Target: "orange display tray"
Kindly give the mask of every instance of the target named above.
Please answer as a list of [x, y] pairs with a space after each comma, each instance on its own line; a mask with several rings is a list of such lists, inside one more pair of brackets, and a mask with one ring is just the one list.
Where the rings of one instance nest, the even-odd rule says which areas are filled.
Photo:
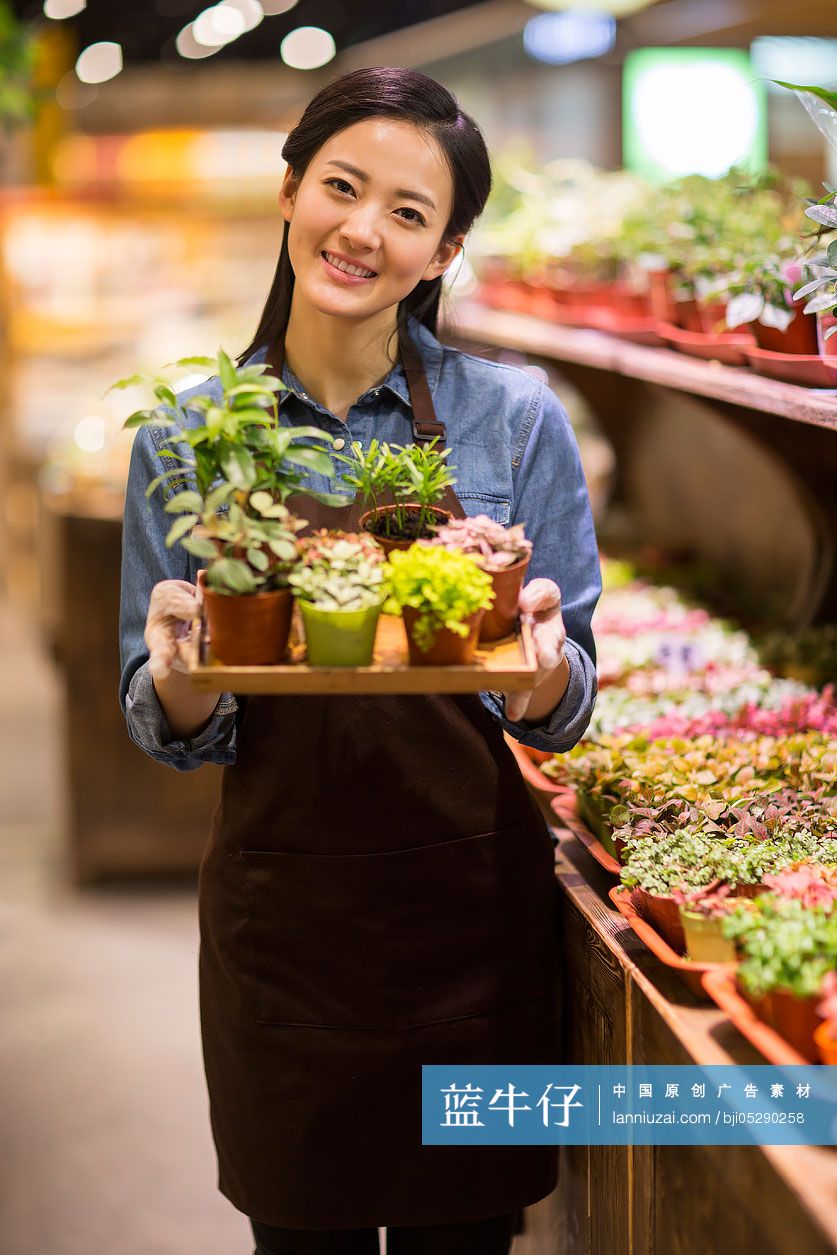
[[621, 864], [596, 836], [579, 818], [577, 813], [575, 793], [570, 791], [568, 795], [559, 795], [551, 802], [551, 807], [561, 821], [585, 847], [598, 864], [609, 873], [617, 876], [621, 875]]
[[718, 972], [724, 973], [735, 969], [735, 964], [698, 963], [679, 955], [664, 939], [651, 924], [639, 915], [631, 901], [631, 890], [621, 885], [610, 890], [609, 896], [615, 907], [628, 922], [634, 932], [656, 957], [668, 967], [676, 971], [678, 975], [698, 997], [707, 998], [707, 992], [702, 979], [707, 973]]
[[734, 969], [723, 964], [711, 970], [706, 971], [702, 978], [703, 987], [712, 999], [728, 1016], [737, 1029], [770, 1063], [781, 1066], [808, 1065], [810, 1061], [797, 1052], [785, 1039], [756, 1015], [753, 1009], [736, 989]]

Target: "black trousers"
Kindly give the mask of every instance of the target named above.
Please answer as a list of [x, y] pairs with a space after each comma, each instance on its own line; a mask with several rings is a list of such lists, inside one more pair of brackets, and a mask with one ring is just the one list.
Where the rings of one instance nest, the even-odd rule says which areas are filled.
[[[458, 1224], [437, 1226], [397, 1227], [387, 1229], [387, 1255], [508, 1255], [519, 1212]], [[275, 1227], [250, 1219], [256, 1242], [255, 1255], [379, 1255], [379, 1244], [377, 1228], [339, 1230], [294, 1230]]]

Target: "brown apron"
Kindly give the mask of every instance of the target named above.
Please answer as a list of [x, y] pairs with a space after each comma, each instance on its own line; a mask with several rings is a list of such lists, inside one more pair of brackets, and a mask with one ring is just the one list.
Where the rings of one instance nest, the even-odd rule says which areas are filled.
[[[558, 1063], [556, 899], [551, 839], [496, 723], [475, 695], [248, 697], [238, 733], [236, 763], [227, 769], [199, 877], [201, 1029], [221, 1192], [241, 1211], [267, 1224], [304, 1229], [456, 1223], [516, 1211], [550, 1193], [557, 1180], [557, 1152], [551, 1147], [423, 1147], [421, 1143], [421, 1064]], [[418, 352], [406, 334], [399, 342], [412, 402], [414, 439], [442, 438]], [[313, 527], [357, 528], [362, 505], [328, 508], [304, 497], [297, 508]], [[451, 489], [444, 504], [460, 517], [462, 506]]]

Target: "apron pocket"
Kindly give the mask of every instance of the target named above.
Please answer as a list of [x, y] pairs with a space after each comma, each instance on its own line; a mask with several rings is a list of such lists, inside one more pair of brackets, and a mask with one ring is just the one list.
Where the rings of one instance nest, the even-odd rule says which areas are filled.
[[554, 981], [555, 897], [552, 849], [547, 835], [521, 824], [509, 829], [406, 850], [358, 855], [242, 851], [259, 1022], [352, 1028], [395, 1029], [501, 1012], [504, 1008], [551, 995]]

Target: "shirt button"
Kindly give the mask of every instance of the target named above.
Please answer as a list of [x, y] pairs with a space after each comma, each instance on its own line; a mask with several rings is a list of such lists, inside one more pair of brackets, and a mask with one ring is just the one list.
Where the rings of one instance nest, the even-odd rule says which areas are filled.
[[334, 440], [333, 445], [334, 449], [338, 450], [342, 450], [345, 445], [345, 440], [341, 437]]

